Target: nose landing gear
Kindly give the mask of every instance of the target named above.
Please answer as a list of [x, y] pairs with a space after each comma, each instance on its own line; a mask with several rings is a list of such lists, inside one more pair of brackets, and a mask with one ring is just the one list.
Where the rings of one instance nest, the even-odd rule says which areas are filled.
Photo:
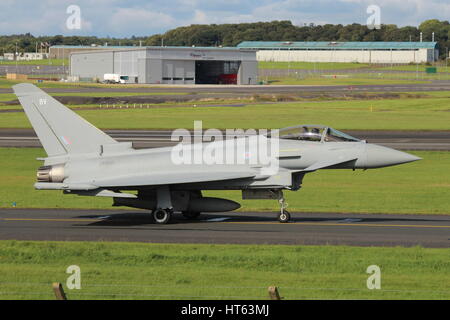
[[280, 206], [280, 212], [278, 215], [278, 221], [282, 223], [286, 223], [290, 221], [291, 217], [289, 212], [286, 209], [288, 205], [286, 201], [282, 192], [280, 192], [280, 196], [278, 202], [279, 200]]

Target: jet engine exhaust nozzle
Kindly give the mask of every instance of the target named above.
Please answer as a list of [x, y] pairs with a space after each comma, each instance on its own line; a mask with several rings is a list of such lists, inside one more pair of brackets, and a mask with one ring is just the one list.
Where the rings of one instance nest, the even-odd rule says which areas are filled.
[[40, 182], [63, 182], [66, 177], [65, 174], [64, 166], [65, 165], [61, 164], [59, 165], [47, 166], [43, 166], [38, 169], [37, 174], [37, 181]]

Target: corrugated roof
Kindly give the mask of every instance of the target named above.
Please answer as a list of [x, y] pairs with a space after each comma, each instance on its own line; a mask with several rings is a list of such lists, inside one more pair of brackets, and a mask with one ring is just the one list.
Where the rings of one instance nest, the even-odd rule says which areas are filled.
[[82, 45], [54, 45], [50, 47], [52, 48], [56, 48], [56, 49], [60, 48], [73, 49], [97, 49], [95, 48], [104, 49], [115, 49], [122, 48], [126, 49], [133, 48], [140, 48], [137, 46], [104, 46], [96, 45], [98, 46]]
[[229, 47], [216, 47], [194, 46], [137, 46], [97, 46], [65, 45], [56, 45], [50, 47], [56, 49], [60, 48], [73, 49], [93, 49], [91, 50], [100, 49], [110, 50], [121, 49], [189, 49], [196, 50], [194, 49], [203, 50], [249, 50], [249, 48]]
[[316, 42], [301, 42], [279, 41], [243, 41], [236, 47], [244, 49], [275, 49], [310, 50], [318, 49], [319, 50], [391, 50], [426, 49], [430, 49], [437, 48], [437, 42], [375, 42], [326, 42], [322, 41]]

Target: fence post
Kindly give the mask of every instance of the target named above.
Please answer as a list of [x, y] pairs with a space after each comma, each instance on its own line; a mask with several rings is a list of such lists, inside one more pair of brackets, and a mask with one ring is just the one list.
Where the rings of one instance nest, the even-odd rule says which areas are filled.
[[270, 286], [268, 289], [269, 296], [271, 300], [280, 300], [282, 299], [279, 294], [278, 290], [276, 286]]
[[67, 300], [67, 298], [64, 291], [61, 283], [53, 283], [52, 286], [54, 292], [57, 300]]

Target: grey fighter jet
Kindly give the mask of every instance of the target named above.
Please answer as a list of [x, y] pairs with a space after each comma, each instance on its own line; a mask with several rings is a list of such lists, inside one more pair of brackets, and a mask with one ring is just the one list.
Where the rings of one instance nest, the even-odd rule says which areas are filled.
[[[300, 190], [304, 175], [322, 169], [366, 169], [386, 167], [415, 161], [421, 159], [412, 155], [357, 139], [339, 131], [325, 126], [302, 125], [279, 130], [278, 134], [271, 133], [205, 143], [184, 145], [184, 151], [194, 151], [204, 147], [220, 155], [219, 148], [227, 155], [245, 153], [244, 158], [252, 161], [233, 163], [175, 163], [174, 150], [179, 146], [136, 150], [130, 142], [118, 142], [92, 125], [34, 85], [25, 83], [12, 86], [47, 154], [47, 158], [37, 159], [45, 162], [37, 171], [37, 181], [34, 188], [41, 190], [62, 190], [66, 194], [89, 196], [112, 197], [114, 206], [125, 206], [150, 210], [156, 224], [167, 224], [174, 212], [181, 212], [187, 219], [195, 219], [203, 212], [218, 212], [231, 211], [239, 208], [240, 204], [230, 200], [203, 196], [201, 190], [241, 190], [243, 199], [274, 199], [280, 202], [279, 222], [287, 222], [291, 219], [283, 197], [283, 190]], [[275, 171], [265, 170], [269, 165], [267, 161], [263, 163], [249, 152], [257, 141], [269, 142], [277, 147]], [[234, 144], [228, 144], [232, 140], [239, 140], [244, 149], [240, 149]]]

